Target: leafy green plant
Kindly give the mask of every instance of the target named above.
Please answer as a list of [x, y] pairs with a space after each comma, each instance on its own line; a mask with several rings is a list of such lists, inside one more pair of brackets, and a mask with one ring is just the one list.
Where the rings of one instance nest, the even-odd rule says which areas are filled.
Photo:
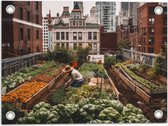
[[116, 64], [116, 57], [114, 56], [107, 56], [103, 59], [105, 60], [104, 66], [105, 65], [109, 67], [111, 67], [111, 66]]
[[58, 49], [54, 50], [54, 59], [56, 62], [63, 63], [68, 63], [66, 64], [71, 63], [72, 60], [71, 55], [72, 55], [71, 52], [65, 49], [59, 48], [61, 49]]
[[78, 62], [80, 66], [82, 64], [86, 62], [87, 62], [87, 57], [89, 53], [90, 49], [88, 48], [82, 48], [78, 50], [77, 51]]

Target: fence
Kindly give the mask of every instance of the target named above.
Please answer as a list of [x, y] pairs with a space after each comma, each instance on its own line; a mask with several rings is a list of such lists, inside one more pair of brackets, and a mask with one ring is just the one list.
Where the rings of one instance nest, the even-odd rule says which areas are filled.
[[[153, 66], [155, 62], [155, 57], [156, 59], [157, 55], [152, 53], [146, 53], [130, 50], [126, 49], [122, 49], [123, 56], [124, 60], [128, 60], [130, 59], [135, 62], [139, 63], [143, 63], [147, 65], [152, 67]], [[161, 75], [164, 75], [162, 76], [167, 77], [167, 59], [162, 59], [161, 62], [160, 71], [159, 71]]]
[[16, 57], [9, 58], [3, 59], [2, 60], [2, 76], [6, 76], [10, 74], [20, 70], [20, 69], [34, 65], [36, 63], [37, 63], [38, 60], [40, 55], [42, 54], [38, 52], [37, 53], [33, 53], [29, 54]]

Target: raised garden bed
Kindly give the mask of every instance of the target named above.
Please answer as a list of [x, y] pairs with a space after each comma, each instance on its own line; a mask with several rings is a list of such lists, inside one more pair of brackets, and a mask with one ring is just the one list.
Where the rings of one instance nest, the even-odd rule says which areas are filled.
[[162, 94], [167, 93], [167, 90], [165, 86], [156, 84], [157, 83], [151, 82], [148, 80], [137, 75], [130, 70], [125, 66], [121, 65], [119, 68], [124, 75], [136, 85], [139, 86], [139, 87], [150, 95], [157, 94]]
[[143, 91], [131, 81], [118, 70], [115, 68], [114, 69], [115, 73], [121, 78], [124, 83], [125, 81], [125, 84], [129, 87], [131, 87], [129, 88], [133, 91], [145, 101], [145, 102], [150, 103], [151, 99], [151, 98], [147, 93]]

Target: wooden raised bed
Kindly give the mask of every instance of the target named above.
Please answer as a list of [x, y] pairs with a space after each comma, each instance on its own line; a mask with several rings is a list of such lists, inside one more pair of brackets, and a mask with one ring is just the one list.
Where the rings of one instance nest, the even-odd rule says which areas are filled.
[[106, 70], [104, 69], [105, 72], [109, 80], [112, 87], [113, 93], [118, 97], [116, 98], [120, 100], [121, 94], [120, 93], [115, 86], [114, 82], [109, 76]]
[[151, 97], [145, 92], [132, 82], [125, 76], [119, 71], [115, 68], [114, 67], [114, 72], [121, 78], [123, 82], [126, 82], [124, 83], [132, 89], [130, 90], [133, 90], [138, 96], [142, 98], [145, 102], [150, 103], [151, 99]]
[[150, 89], [146, 87], [141, 84], [140, 84], [131, 77], [121, 68], [120, 68], [122, 72], [123, 74], [124, 72], [124, 75], [136, 85], [140, 87], [142, 89], [147, 93], [151, 95], [158, 94], [162, 94], [167, 93], [167, 89], [163, 90], [165, 89], [161, 89], [151, 90]]

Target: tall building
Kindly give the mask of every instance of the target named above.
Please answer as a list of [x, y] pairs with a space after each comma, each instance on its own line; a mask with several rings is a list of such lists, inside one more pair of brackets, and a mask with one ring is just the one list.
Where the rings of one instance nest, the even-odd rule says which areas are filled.
[[96, 17], [100, 25], [104, 27], [104, 32], [110, 31], [111, 32], [116, 32], [116, 2], [96, 2]]
[[138, 2], [130, 2], [129, 5], [129, 17], [133, 18], [132, 19], [132, 24], [133, 26], [137, 26], [137, 10], [140, 6], [140, 3]]
[[[140, 51], [148, 53], [155, 53], [155, 54], [159, 53], [162, 48], [167, 44], [167, 4], [166, 6], [160, 5], [157, 3], [146, 3], [139, 8], [138, 9], [138, 45], [138, 51]], [[163, 7], [163, 14], [159, 15], [156, 15], [154, 12], [154, 8], [159, 5]]]
[[90, 17], [96, 18], [96, 7], [94, 6], [93, 5], [90, 11]]
[[[42, 50], [42, 2], [38, 1], [2, 1], [2, 52], [3, 58], [15, 56], [22, 55], [35, 52], [41, 52]], [[12, 14], [8, 14], [6, 11], [6, 6], [11, 4], [15, 6], [15, 12]]]
[[46, 52], [47, 52], [48, 48], [48, 17], [43, 17], [42, 20], [42, 28], [43, 26], [42, 33], [43, 47], [43, 51]]
[[64, 48], [70, 50], [76, 50], [80, 48], [84, 48], [89, 47], [91, 48], [91, 53], [94, 53], [99, 54], [100, 52], [100, 29], [98, 24], [95, 18], [93, 18], [82, 16], [82, 12], [77, 3], [75, 5], [71, 13], [70, 18], [62, 18], [61, 16], [57, 15], [56, 20], [53, 25], [52, 30], [52, 50], [56, 48]]

